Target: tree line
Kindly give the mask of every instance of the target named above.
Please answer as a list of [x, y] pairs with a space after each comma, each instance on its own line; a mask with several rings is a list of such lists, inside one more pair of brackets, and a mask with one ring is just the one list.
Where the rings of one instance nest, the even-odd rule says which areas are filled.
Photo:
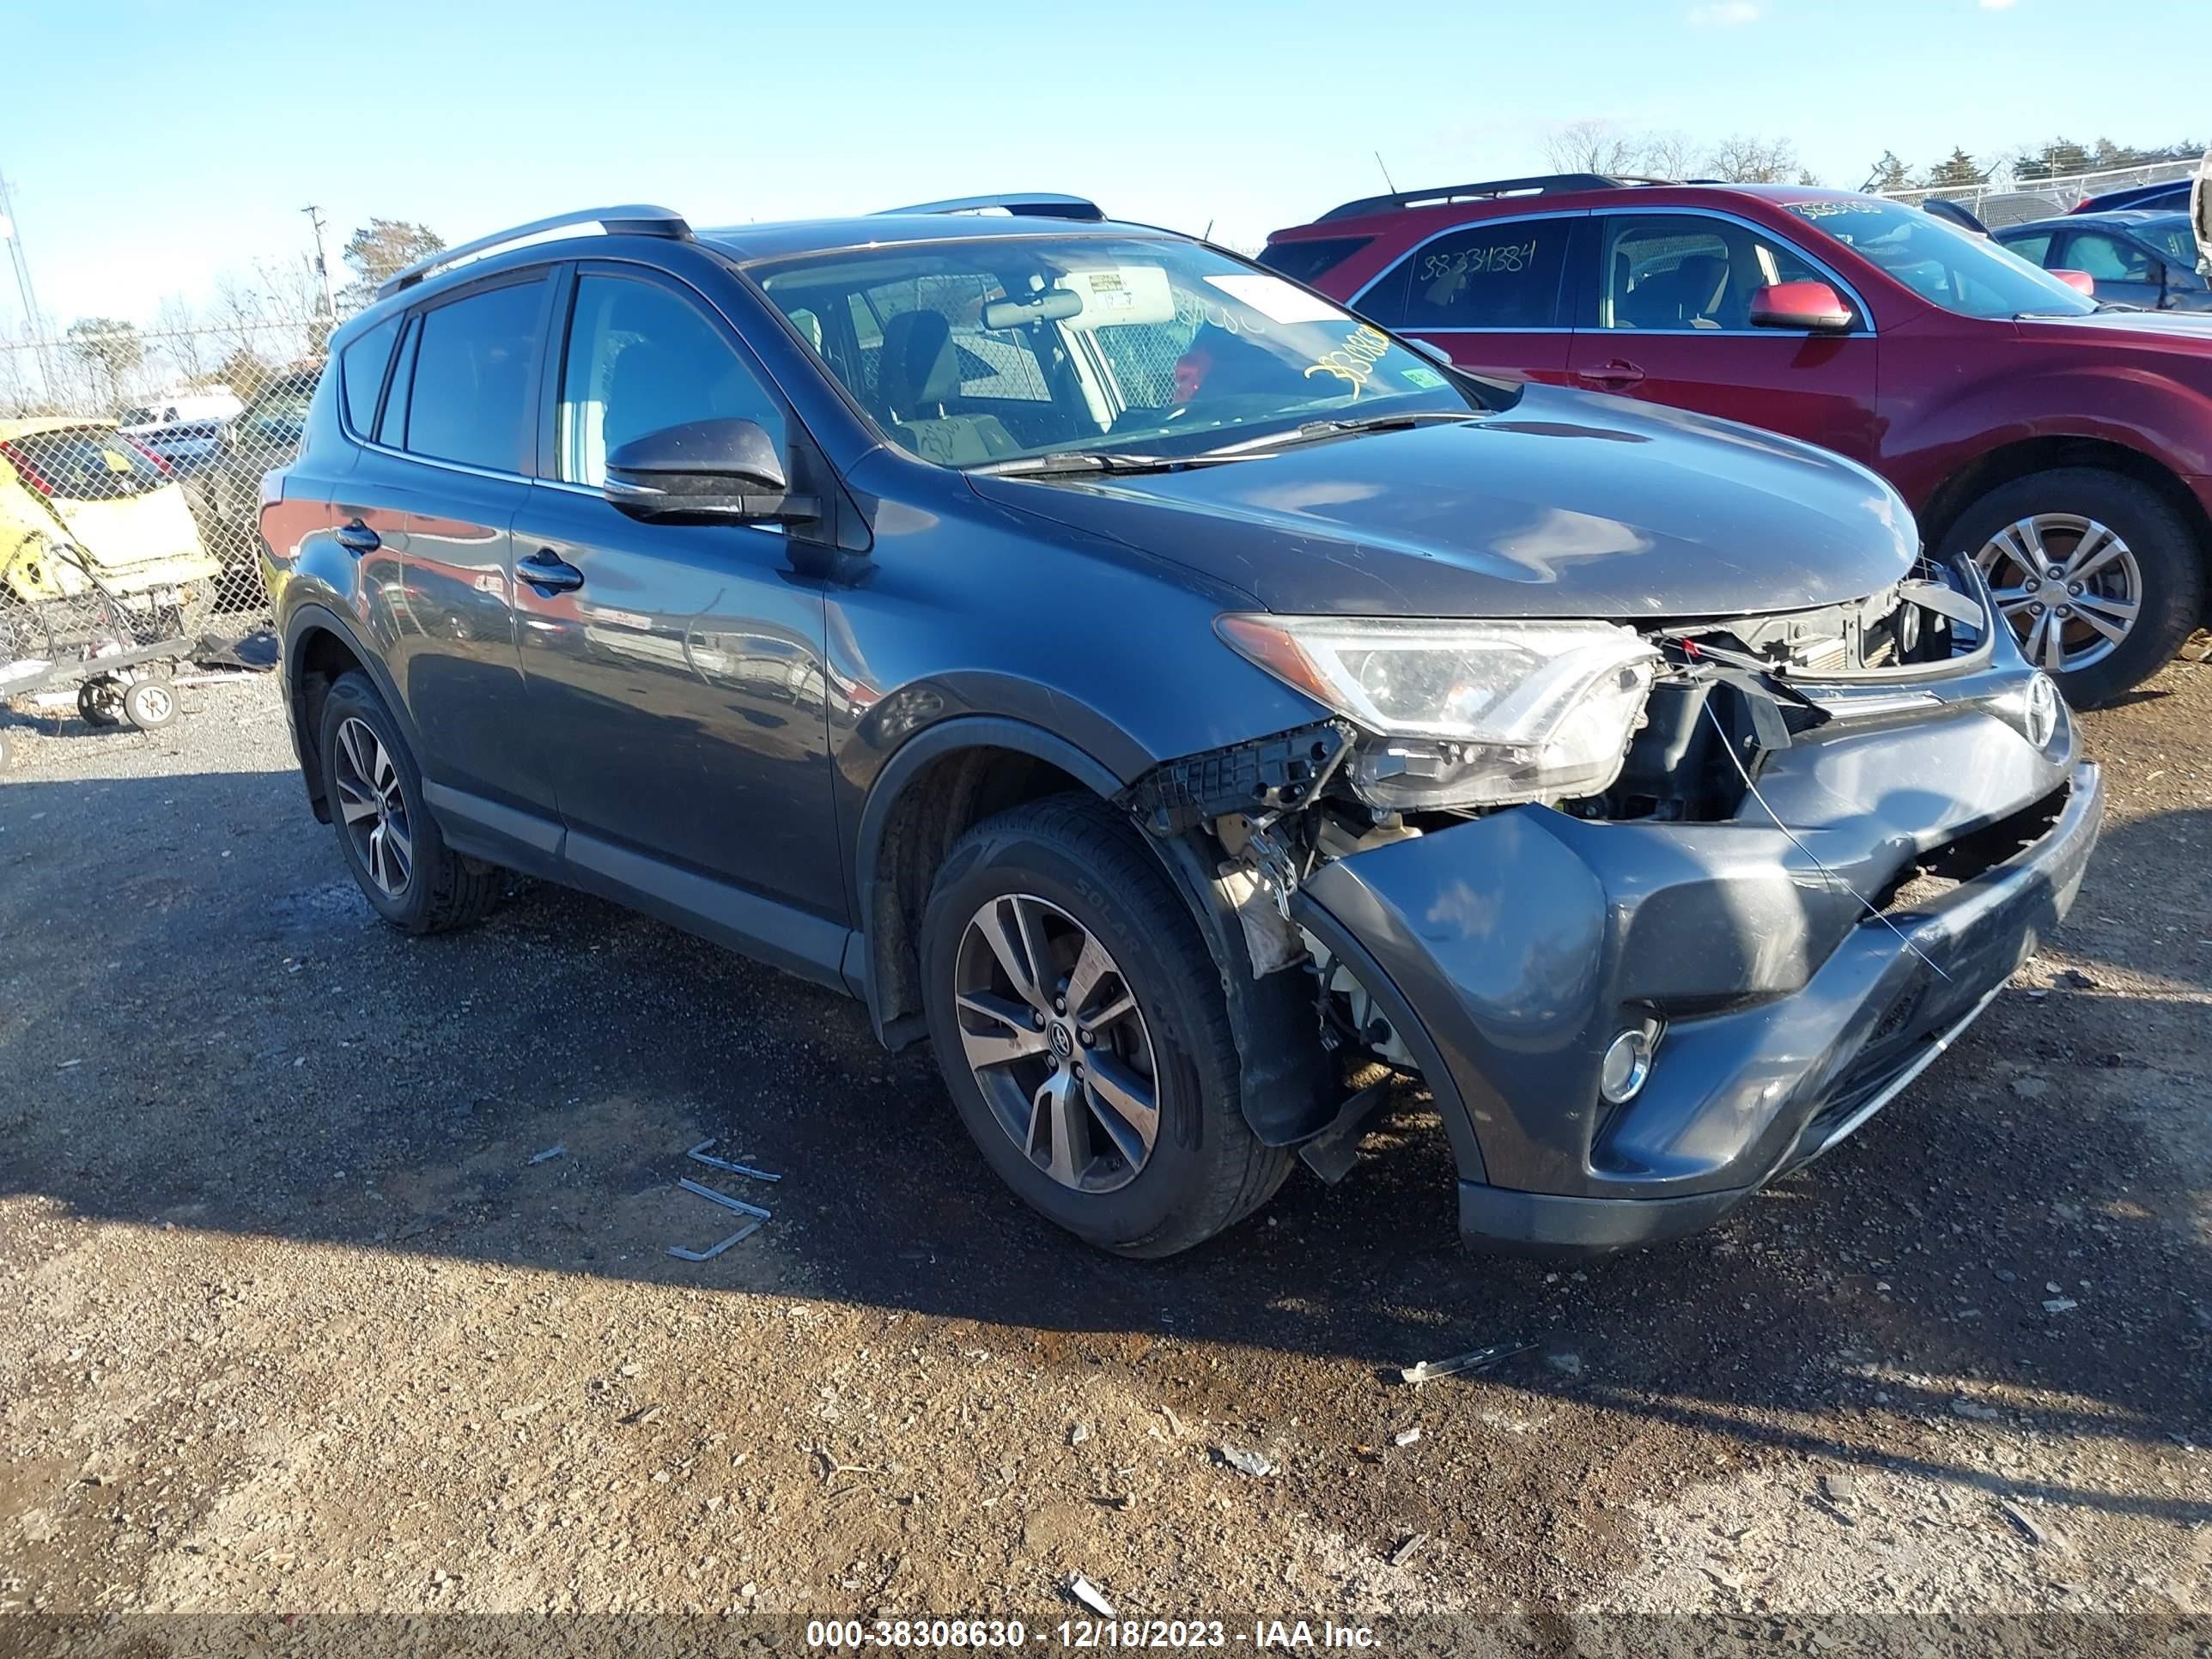
[[[1672, 130], [1629, 130], [1610, 121], [1589, 118], [1555, 128], [1544, 143], [1546, 159], [1557, 172], [1676, 179], [1699, 178], [1733, 183], [1794, 183], [1812, 185], [1825, 182], [1802, 164], [1789, 137], [1739, 134], [1713, 142]], [[2206, 152], [2204, 143], [2192, 140], [2148, 148], [2120, 144], [2103, 137], [2090, 143], [2061, 137], [1978, 158], [1962, 146], [1921, 167], [1886, 149], [1864, 179], [1838, 182], [1876, 191], [1969, 186], [2006, 177], [2026, 187], [2082, 174], [2167, 162], [2194, 162]]]

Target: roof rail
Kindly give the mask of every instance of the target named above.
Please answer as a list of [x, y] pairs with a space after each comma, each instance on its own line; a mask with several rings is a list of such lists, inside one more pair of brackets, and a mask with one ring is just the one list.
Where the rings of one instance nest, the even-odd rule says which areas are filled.
[[1413, 207], [1523, 194], [1534, 195], [1613, 188], [1625, 184], [1659, 182], [1589, 173], [1570, 173], [1474, 183], [1371, 197], [1346, 203], [1324, 213], [1316, 222], [1326, 222]]
[[1054, 218], [1096, 222], [1103, 221], [1106, 216], [1094, 202], [1076, 196], [1048, 192], [1029, 192], [969, 197], [882, 210], [877, 216], [908, 214], [933, 215], [974, 214], [1001, 210], [1012, 216]]
[[516, 226], [435, 253], [384, 280], [376, 289], [377, 298], [385, 298], [417, 284], [436, 271], [514, 242], [568, 227], [598, 224], [608, 234], [633, 234], [690, 240], [693, 232], [684, 216], [666, 208], [641, 204], [629, 204], [576, 210]]

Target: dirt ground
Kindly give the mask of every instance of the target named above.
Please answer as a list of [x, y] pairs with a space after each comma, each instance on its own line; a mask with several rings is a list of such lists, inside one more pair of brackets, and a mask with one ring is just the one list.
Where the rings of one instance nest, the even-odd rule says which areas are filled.
[[[1852, 1141], [1705, 1237], [1574, 1271], [1468, 1255], [1455, 1239], [1450, 1164], [1432, 1120], [1394, 1121], [1339, 1188], [1300, 1172], [1259, 1218], [1181, 1260], [1139, 1265], [1088, 1254], [1012, 1201], [963, 1137], [926, 1051], [884, 1055], [855, 1006], [592, 900], [536, 886], [470, 933], [410, 942], [374, 920], [304, 804], [270, 684], [191, 690], [185, 719], [158, 736], [15, 721], [20, 757], [0, 796], [0, 1607], [91, 1630], [114, 1615], [553, 1611], [1068, 1616], [1078, 1571], [1127, 1616], [1918, 1615], [2212, 1613], [2212, 670], [2178, 666], [2087, 726], [2115, 811], [2072, 921], [1957, 1048]], [[698, 1176], [775, 1212], [759, 1234], [698, 1266], [666, 1254], [719, 1238], [735, 1219], [675, 1185]], [[1407, 1387], [1396, 1367], [1504, 1340], [1538, 1345], [1486, 1374]], [[707, 1138], [783, 1181], [715, 1176], [683, 1155]], [[1259, 1453], [1273, 1473], [1240, 1473], [1222, 1450]]]

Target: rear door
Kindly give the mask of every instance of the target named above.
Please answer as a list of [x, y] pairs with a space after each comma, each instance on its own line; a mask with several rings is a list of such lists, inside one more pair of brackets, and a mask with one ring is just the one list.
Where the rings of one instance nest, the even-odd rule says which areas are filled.
[[511, 522], [526, 498], [538, 362], [552, 285], [549, 266], [508, 270], [435, 295], [386, 337], [382, 328], [361, 337], [340, 360], [342, 415], [359, 442], [359, 460], [336, 488], [334, 536], [357, 559], [356, 599], [422, 743], [419, 759], [433, 811], [466, 821], [472, 841], [498, 843], [502, 854], [526, 866], [540, 862], [558, 842], [557, 813], [544, 750], [529, 728], [514, 608]]
[[[846, 903], [832, 806], [823, 670], [824, 598], [821, 586], [793, 568], [788, 537], [780, 526], [641, 521], [610, 504], [600, 493], [608, 453], [631, 439], [684, 422], [730, 416], [757, 420], [788, 453], [799, 428], [736, 331], [712, 304], [685, 283], [641, 265], [595, 262], [577, 266], [554, 355], [548, 466], [515, 523], [524, 647], [532, 724], [551, 744], [570, 865], [644, 907], [720, 921], [759, 953], [776, 957], [778, 940], [797, 943], [781, 960], [807, 971], [811, 951], [842, 946]], [[836, 925], [789, 919], [792, 909]]]
[[[1594, 214], [1570, 368], [1577, 385], [1735, 420], [1821, 445], [1871, 465], [1879, 448], [1877, 345], [1868, 310], [1845, 283], [1795, 246], [1746, 222], [1717, 213], [1623, 211]], [[1852, 330], [1841, 334], [1753, 327], [1748, 320], [1752, 297], [1760, 287], [1808, 278], [1826, 283], [1854, 309]]]
[[1514, 379], [1561, 382], [1566, 378], [1570, 356], [1571, 246], [1586, 215], [1558, 213], [1481, 221], [1443, 232], [1419, 245], [1352, 298], [1350, 307], [1378, 325], [1440, 347], [1460, 368]]

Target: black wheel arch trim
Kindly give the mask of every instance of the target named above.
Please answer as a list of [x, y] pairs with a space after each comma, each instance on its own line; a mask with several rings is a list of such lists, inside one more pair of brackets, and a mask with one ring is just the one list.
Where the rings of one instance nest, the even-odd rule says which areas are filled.
[[320, 603], [301, 603], [285, 621], [282, 640], [283, 687], [287, 714], [309, 802], [319, 819], [327, 820], [327, 808], [312, 759], [319, 735], [304, 728], [301, 686], [296, 667], [301, 640], [311, 631], [328, 632], [341, 642], [374, 685], [420, 766], [422, 748], [418, 732], [380, 654], [365, 644], [350, 621]]
[[[1146, 836], [1193, 917], [1219, 970], [1240, 1058], [1240, 1108], [1256, 1137], [1270, 1146], [1291, 1146], [1327, 1126], [1340, 1103], [1301, 975], [1289, 973], [1255, 977], [1239, 922], [1223, 902], [1195, 836]], [[878, 990], [883, 968], [878, 941], [866, 924], [876, 913], [879, 863], [887, 825], [902, 793], [930, 763], [965, 749], [992, 748], [1011, 750], [1055, 766], [1110, 803], [1129, 781], [1086, 750], [1042, 727], [1000, 715], [957, 715], [925, 728], [903, 744], [878, 771], [864, 806], [855, 842], [854, 902], [866, 942], [847, 959], [846, 976], [866, 1002], [876, 1036], [889, 1047], [902, 1046], [909, 1034], [889, 1030]]]

